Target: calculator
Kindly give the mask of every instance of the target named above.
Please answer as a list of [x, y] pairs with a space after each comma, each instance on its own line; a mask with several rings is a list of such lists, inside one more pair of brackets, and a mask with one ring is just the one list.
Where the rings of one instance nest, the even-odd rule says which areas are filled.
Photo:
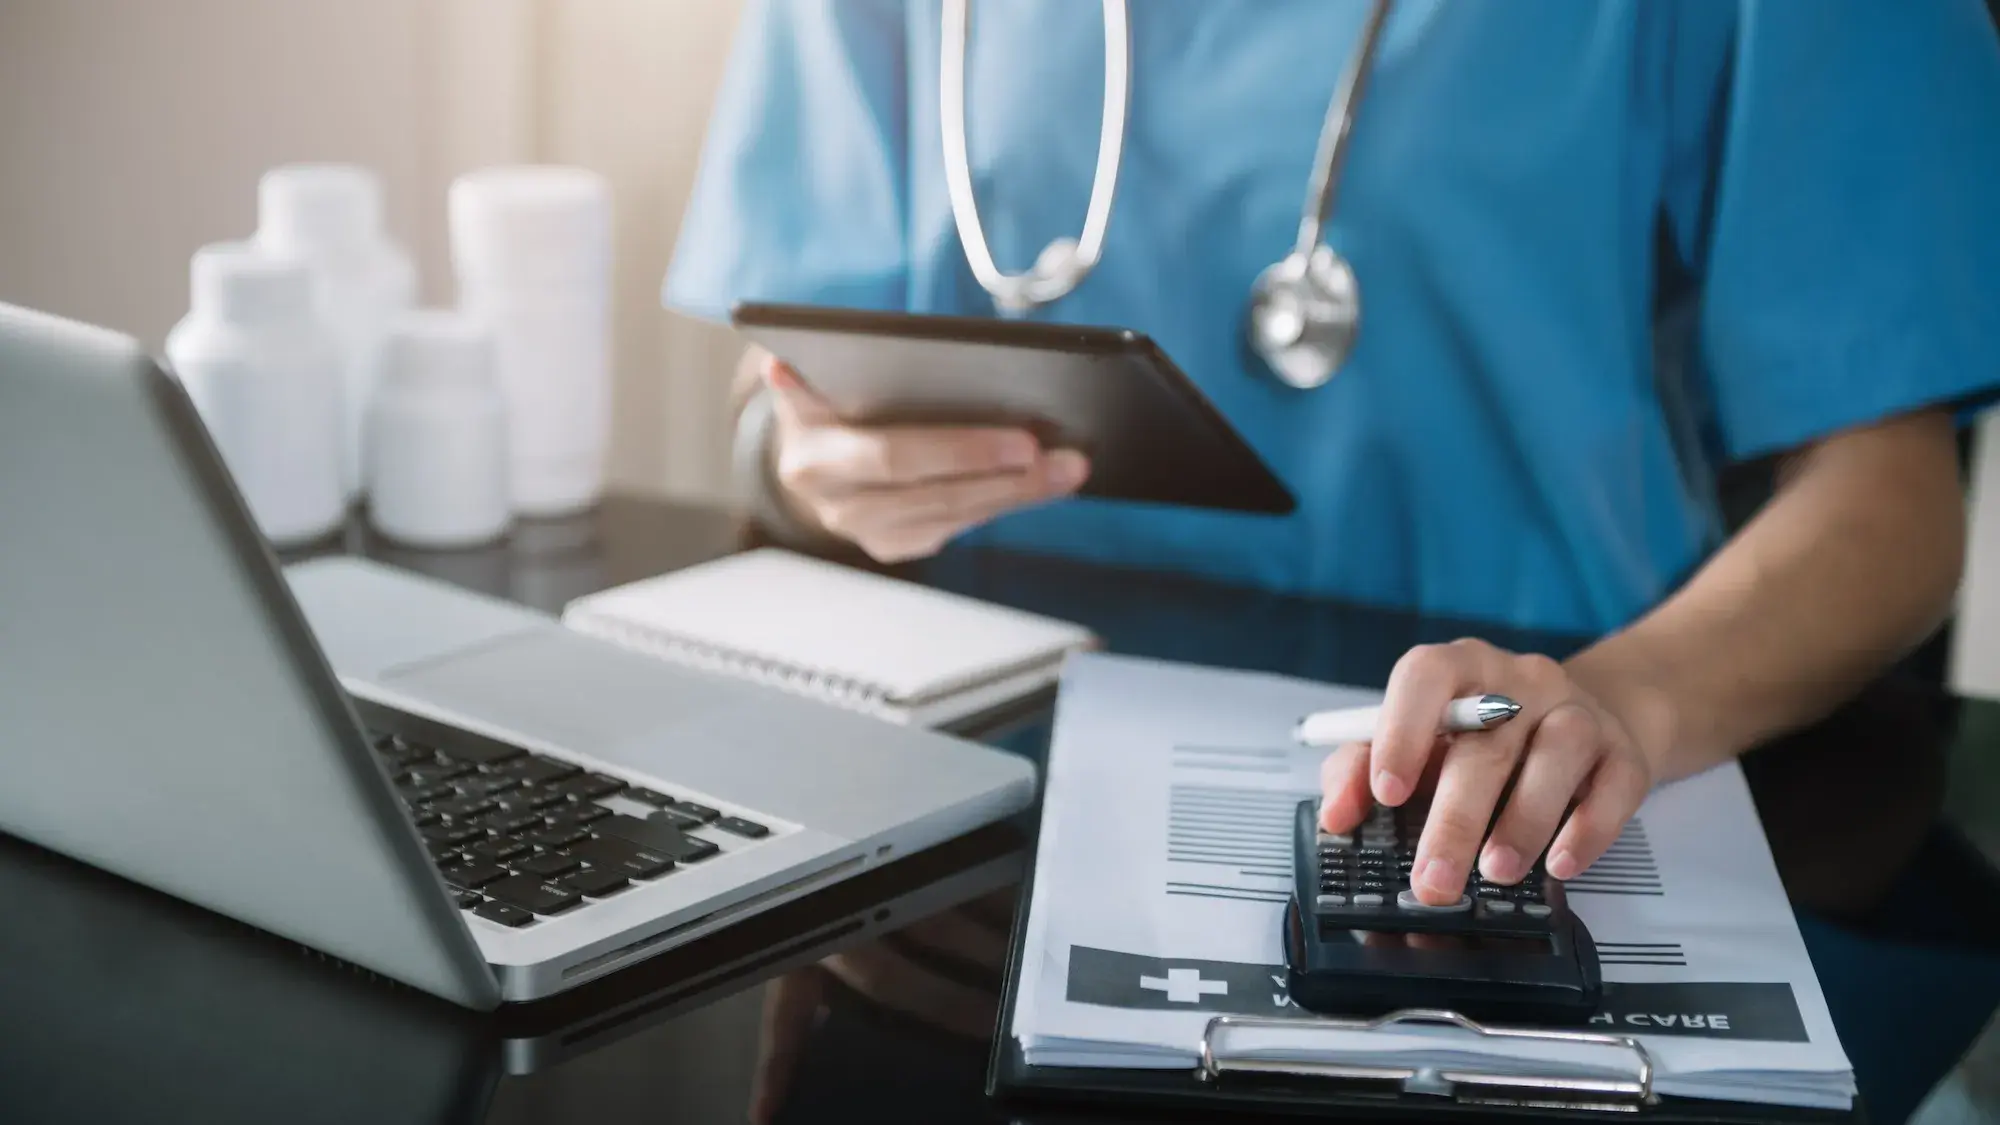
[[1518, 885], [1489, 884], [1475, 870], [1458, 901], [1439, 907], [1420, 901], [1410, 887], [1411, 867], [1426, 810], [1424, 806], [1378, 807], [1352, 835], [1333, 835], [1319, 831], [1317, 798], [1298, 803], [1295, 820], [1295, 886], [1285, 917], [1283, 934], [1290, 999], [1306, 1010], [1330, 1015], [1371, 1016], [1408, 1008], [1446, 1009], [1476, 1020], [1566, 1024], [1584, 1022], [1597, 1011], [1602, 990], [1597, 951], [1585, 926], [1569, 909], [1562, 883], [1547, 875], [1541, 859]]

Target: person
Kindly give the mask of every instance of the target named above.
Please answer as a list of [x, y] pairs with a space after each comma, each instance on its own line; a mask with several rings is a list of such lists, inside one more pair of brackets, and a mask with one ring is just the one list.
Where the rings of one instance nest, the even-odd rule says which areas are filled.
[[[1262, 270], [1291, 248], [1328, 103], [1369, 15], [1364, 0], [1151, 0], [1130, 12], [1131, 70], [1120, 183], [1095, 269], [1032, 318], [1128, 327], [1152, 335], [1301, 498], [1284, 518], [1116, 503], [1077, 495], [1091, 468], [1082, 457], [1004, 427], [850, 427], [769, 355], [745, 354], [739, 444], [766, 523], [797, 541], [846, 541], [884, 562], [920, 558], [955, 542], [1053, 553], [1583, 638], [1563, 660], [1468, 639], [1412, 650], [1393, 668], [1378, 737], [1327, 755], [1322, 826], [1344, 831], [1372, 805], [1431, 795], [1412, 879], [1426, 902], [1453, 902], [1475, 867], [1498, 883], [1521, 879], [1538, 856], [1562, 879], [1593, 863], [1655, 785], [1708, 768], [1823, 715], [1936, 630], [1954, 598], [1964, 531], [1955, 431], [2000, 378], [2000, 52], [1981, 1], [1589, 0], [1534, 8], [1477, 0], [1403, 0], [1382, 24], [1323, 241], [1351, 264], [1365, 314], [1351, 354], [1326, 386], [1297, 390], [1245, 346], [1245, 303]], [[943, 6], [933, 0], [751, 0], [728, 66], [663, 298], [669, 307], [713, 319], [747, 299], [968, 315], [1002, 312], [971, 270], [948, 188], [940, 93]], [[1076, 234], [1095, 180], [1107, 42], [1099, 4], [1013, 0], [972, 9], [965, 58], [966, 165], [994, 262], [1022, 270], [1050, 238]], [[1487, 732], [1437, 738], [1446, 701], [1471, 692], [1501, 692], [1522, 704], [1520, 718]], [[1715, 479], [1739, 465], [1770, 465], [1772, 494], [1740, 528], [1725, 525]]]

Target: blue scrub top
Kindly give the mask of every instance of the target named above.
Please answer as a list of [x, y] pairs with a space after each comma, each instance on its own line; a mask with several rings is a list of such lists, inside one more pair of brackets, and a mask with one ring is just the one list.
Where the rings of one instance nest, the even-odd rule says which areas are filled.
[[[1359, 274], [1365, 318], [1354, 355], [1331, 385], [1308, 393], [1278, 385], [1241, 346], [1246, 297], [1258, 272], [1290, 248], [1327, 103], [1368, 11], [1363, 0], [1133, 0], [1133, 92], [1121, 181], [1101, 265], [1042, 319], [1132, 327], [1157, 339], [1301, 498], [1295, 516], [1275, 518], [1074, 499], [1007, 516], [964, 539], [1511, 625], [1594, 634], [1620, 627], [1663, 599], [1722, 542], [1715, 471], [1902, 411], [1983, 397], [2000, 382], [2000, 52], [1979, 0], [1401, 0], [1386, 30], [1328, 237]], [[939, 4], [933, 0], [752, 0], [736, 42], [664, 294], [669, 307], [717, 319], [743, 298], [981, 316], [995, 309], [967, 269], [945, 191], [938, 113]], [[1103, 59], [1101, 6], [1086, 0], [980, 0], [972, 5], [967, 94], [969, 149], [987, 237], [1002, 270], [1024, 270], [1047, 241], [1079, 232], [1097, 151]], [[1659, 327], [1664, 294], [1686, 289], [1691, 330], [1677, 347]]]

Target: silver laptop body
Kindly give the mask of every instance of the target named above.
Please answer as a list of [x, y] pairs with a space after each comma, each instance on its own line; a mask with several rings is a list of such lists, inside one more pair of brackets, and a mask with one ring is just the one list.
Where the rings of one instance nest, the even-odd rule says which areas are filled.
[[[537, 613], [357, 560], [324, 560], [279, 570], [181, 387], [126, 337], [0, 305], [0, 829], [467, 1006], [481, 1008], [553, 994], [837, 880], [1008, 816], [1032, 801], [1033, 767], [1011, 755], [654, 660], [575, 634]], [[559, 806], [562, 817], [598, 816], [582, 831], [623, 846], [656, 833], [684, 842], [681, 863], [516, 927], [459, 905], [480, 891], [449, 885], [430, 854], [454, 824], [408, 802], [431, 785], [388, 754], [423, 751], [363, 729], [352, 693], [364, 712], [390, 714], [514, 756], [504, 764], [577, 772], [552, 786], [612, 784], [621, 792]], [[558, 895], [593, 868], [547, 879]], [[577, 826], [552, 819], [542, 841]]]

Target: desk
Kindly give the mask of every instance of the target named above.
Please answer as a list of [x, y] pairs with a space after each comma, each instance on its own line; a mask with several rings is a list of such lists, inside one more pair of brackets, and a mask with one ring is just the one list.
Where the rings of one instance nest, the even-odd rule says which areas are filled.
[[[544, 1006], [484, 1017], [462, 1012], [7, 838], [0, 849], [0, 1122], [268, 1122], [741, 1123], [757, 1063], [764, 998], [774, 977], [1018, 881], [1025, 835], [1005, 825], [850, 883]], [[1899, 1120], [1954, 1062], [2000, 1003], [2000, 877], [1940, 821], [1945, 747], [1960, 705], [1932, 687], [1887, 681], [1830, 723], [1750, 758], [1751, 780], [1834, 1015], [1877, 1121]], [[1464, 624], [1232, 590], [1172, 577], [1111, 572], [1050, 560], [959, 552], [905, 570], [909, 576], [954, 590], [1072, 618], [1096, 628], [1114, 650], [1377, 685], [1409, 644], [1475, 631]], [[736, 521], [717, 511], [615, 497], [590, 516], [525, 527], [504, 547], [444, 555], [399, 550], [356, 529], [338, 546], [549, 611], [583, 593], [727, 553], [741, 544]], [[822, 1020], [805, 1037], [777, 1123], [999, 1121], [980, 1094], [984, 1047], [833, 988]], [[1046, 744], [1046, 713], [1033, 709], [978, 735], [1031, 756]], [[1574, 640], [1479, 630], [1498, 643], [1561, 654]], [[1921, 903], [1917, 911], [1885, 910], [1888, 901]]]

